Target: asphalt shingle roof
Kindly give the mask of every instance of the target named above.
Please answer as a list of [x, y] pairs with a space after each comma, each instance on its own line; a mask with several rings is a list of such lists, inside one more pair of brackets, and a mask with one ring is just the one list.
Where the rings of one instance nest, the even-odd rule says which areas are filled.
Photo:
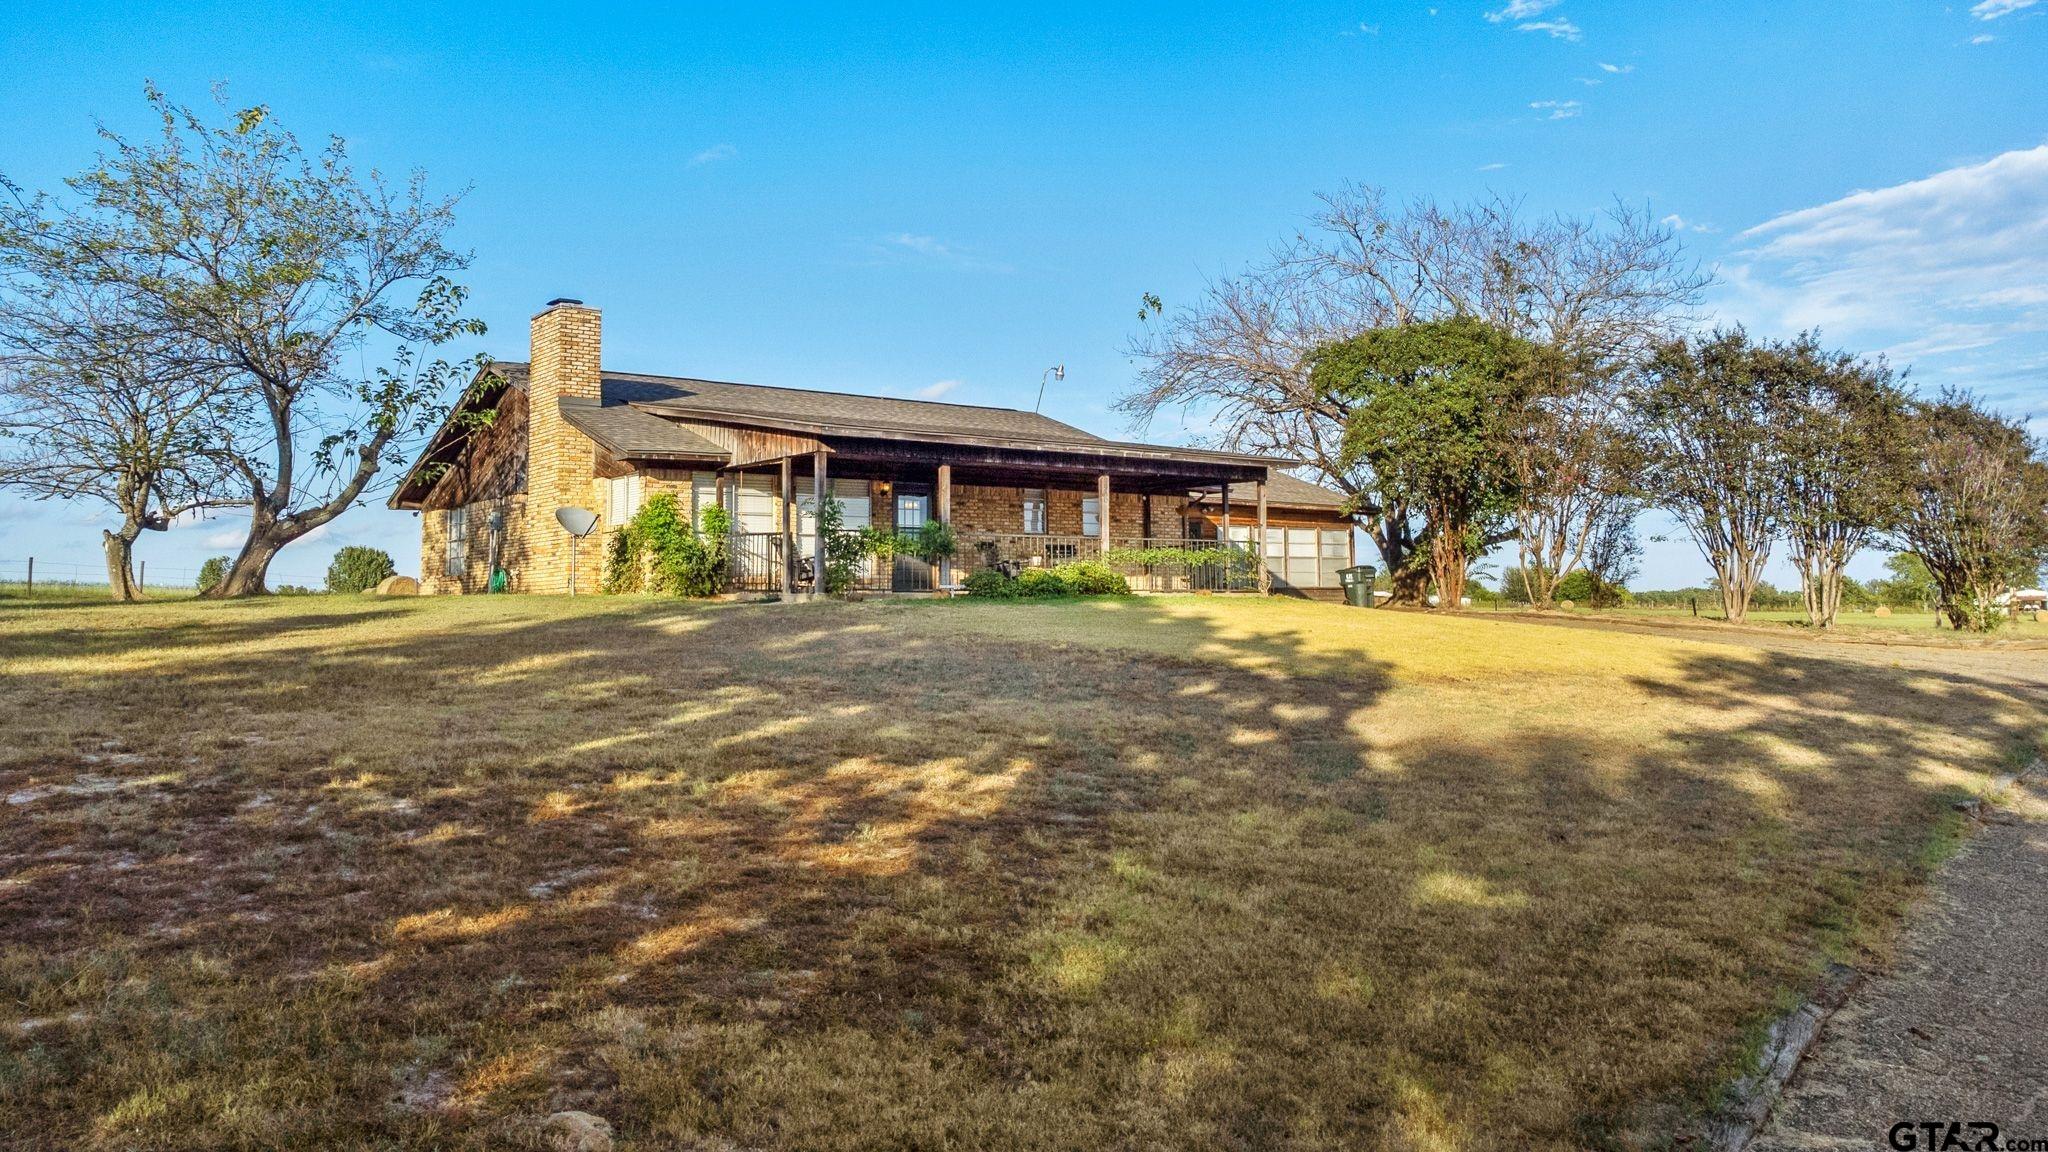
[[617, 457], [643, 459], [676, 457], [689, 458], [724, 459], [729, 455], [725, 449], [673, 421], [624, 403], [602, 404], [596, 400], [570, 397], [559, 400], [560, 411], [566, 420]]

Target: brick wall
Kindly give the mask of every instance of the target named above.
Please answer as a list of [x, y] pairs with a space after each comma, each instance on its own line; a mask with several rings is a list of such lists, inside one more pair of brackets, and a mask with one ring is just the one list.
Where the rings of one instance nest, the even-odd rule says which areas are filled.
[[[577, 506], [601, 513], [603, 489], [597, 475], [596, 444], [561, 418], [558, 402], [563, 397], [601, 398], [601, 318], [598, 310], [569, 302], [550, 306], [532, 319], [528, 398], [528, 466], [524, 537], [528, 556], [519, 581], [524, 591], [557, 593], [568, 591], [570, 539], [554, 517], [558, 507]], [[601, 535], [594, 533], [579, 549], [579, 592], [596, 590], [598, 565], [584, 562], [599, 554]]]
[[[509, 591], [527, 591], [526, 574], [529, 570], [527, 499], [522, 495], [493, 500], [483, 500], [462, 507], [468, 524], [460, 577], [447, 575], [447, 549], [450, 509], [430, 509], [422, 512], [421, 591], [423, 595], [486, 592], [490, 577], [492, 557], [491, 521], [494, 514], [502, 516], [502, 526], [497, 543], [497, 566], [506, 570], [510, 578]], [[602, 551], [586, 542], [583, 559]], [[590, 586], [588, 581], [579, 577], [579, 584]]]

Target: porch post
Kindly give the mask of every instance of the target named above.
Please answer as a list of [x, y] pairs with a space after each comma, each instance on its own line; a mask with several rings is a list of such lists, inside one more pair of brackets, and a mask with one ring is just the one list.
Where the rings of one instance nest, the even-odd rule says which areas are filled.
[[[949, 463], [940, 463], [937, 467], [936, 488], [936, 516], [939, 522], [951, 525], [951, 503], [952, 471]], [[951, 557], [944, 557], [939, 561], [938, 583], [941, 588], [948, 588], [952, 583]]]
[[1257, 535], [1259, 554], [1258, 589], [1263, 595], [1271, 592], [1271, 567], [1263, 551], [1268, 547], [1267, 482], [1263, 475], [1255, 483], [1257, 507]]
[[782, 509], [781, 521], [782, 555], [782, 570], [780, 590], [785, 596], [793, 592], [796, 561], [794, 550], [794, 501], [791, 457], [785, 455], [780, 462], [780, 489]]
[[1226, 482], [1222, 487], [1221, 500], [1219, 538], [1227, 548], [1230, 540], [1230, 485]]
[[1099, 554], [1097, 559], [1105, 563], [1111, 546], [1111, 476], [1106, 472], [1098, 475], [1097, 481]]
[[814, 453], [814, 576], [813, 592], [821, 594], [826, 591], [826, 562], [827, 554], [823, 515], [823, 509], [830, 490], [828, 480], [828, 454], [821, 448]]

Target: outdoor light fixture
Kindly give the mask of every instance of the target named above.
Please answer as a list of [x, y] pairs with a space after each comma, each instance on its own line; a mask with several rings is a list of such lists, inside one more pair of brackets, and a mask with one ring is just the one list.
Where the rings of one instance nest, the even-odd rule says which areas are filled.
[[1038, 413], [1042, 404], [1043, 396], [1048, 376], [1054, 379], [1064, 380], [1065, 370], [1063, 364], [1048, 368], [1042, 376], [1038, 400], [1034, 405], [1034, 413]]

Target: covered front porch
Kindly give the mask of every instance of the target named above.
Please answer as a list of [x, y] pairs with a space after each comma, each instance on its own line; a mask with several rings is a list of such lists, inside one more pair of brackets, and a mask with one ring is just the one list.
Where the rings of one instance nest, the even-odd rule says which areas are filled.
[[[1261, 561], [1271, 529], [1265, 503], [1268, 465], [1219, 453], [1214, 460], [1062, 459], [1063, 453], [1022, 453], [977, 447], [944, 454], [923, 443], [839, 441], [719, 470], [715, 498], [734, 518], [732, 581], [735, 590], [793, 595], [814, 593], [825, 564], [825, 543], [816, 532], [816, 508], [825, 497], [838, 502], [845, 534], [869, 528], [907, 535], [934, 521], [954, 528], [955, 554], [936, 563], [905, 555], [868, 562], [855, 583], [861, 591], [918, 594], [956, 590], [968, 574], [987, 567], [1011, 571], [1083, 561], [1104, 563], [1144, 592], [1264, 592], [1273, 586], [1275, 568]], [[1252, 499], [1233, 505], [1232, 485], [1249, 486]]]

